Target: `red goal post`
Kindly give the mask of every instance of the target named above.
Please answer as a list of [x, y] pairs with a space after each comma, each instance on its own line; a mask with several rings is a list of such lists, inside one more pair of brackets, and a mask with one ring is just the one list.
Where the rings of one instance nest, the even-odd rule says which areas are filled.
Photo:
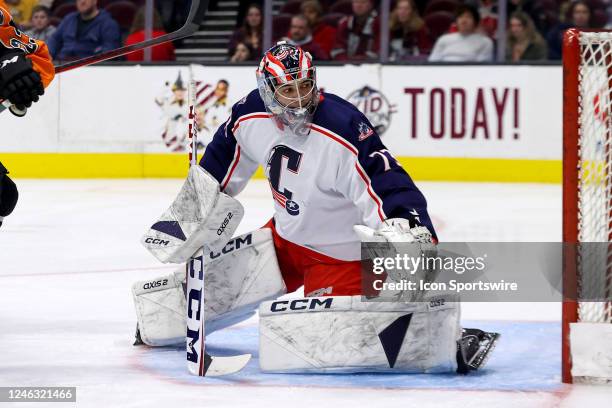
[[[612, 223], [612, 31], [571, 29], [566, 31], [563, 42], [563, 239], [565, 246], [563, 268], [562, 377], [564, 382], [610, 382], [612, 378], [612, 324]], [[600, 357], [607, 354], [607, 362]]]

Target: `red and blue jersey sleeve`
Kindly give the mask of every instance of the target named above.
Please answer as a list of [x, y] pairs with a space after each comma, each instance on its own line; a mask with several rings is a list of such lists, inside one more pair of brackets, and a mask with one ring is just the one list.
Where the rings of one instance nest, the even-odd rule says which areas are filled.
[[426, 226], [435, 238], [435, 230], [427, 210], [427, 203], [425, 197], [408, 174], [385, 146], [374, 128], [365, 115], [348, 102], [334, 95], [327, 94], [325, 98], [327, 103], [323, 106], [327, 111], [317, 116], [318, 122], [334, 132], [336, 136], [343, 138], [347, 145], [346, 154], [342, 160], [338, 184], [345, 195], [352, 199], [362, 212], [364, 224], [376, 228], [382, 221], [392, 218], [406, 218], [412, 226]]
[[[367, 120], [356, 123], [357, 137], [356, 145], [358, 150], [357, 160], [358, 164], [358, 173], [364, 172], [359, 176], [369, 182], [370, 188], [374, 201], [378, 201], [377, 210], [384, 219], [395, 218], [404, 218], [409, 220], [411, 226], [425, 226], [435, 237], [435, 231], [427, 210], [427, 203], [425, 197], [405, 170], [386, 148]], [[372, 135], [359, 142], [359, 137], [364, 137], [371, 131]]]

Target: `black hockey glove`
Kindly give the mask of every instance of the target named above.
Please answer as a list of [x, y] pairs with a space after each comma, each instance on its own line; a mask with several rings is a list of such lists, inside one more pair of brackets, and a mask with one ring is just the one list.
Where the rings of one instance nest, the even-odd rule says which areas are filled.
[[39, 96], [44, 94], [44, 87], [40, 76], [33, 68], [32, 63], [21, 50], [20, 51], [10, 52], [0, 57], [0, 99], [7, 99], [20, 110], [23, 110], [39, 100]]
[[8, 176], [8, 172], [6, 168], [0, 162], [0, 227], [2, 224], [2, 219], [7, 216], [12, 212], [16, 205], [18, 198], [18, 192], [17, 188], [15, 184]]

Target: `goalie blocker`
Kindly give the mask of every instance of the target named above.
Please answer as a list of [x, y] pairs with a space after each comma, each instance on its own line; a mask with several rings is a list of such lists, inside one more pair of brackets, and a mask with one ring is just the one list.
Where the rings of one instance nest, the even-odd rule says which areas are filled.
[[207, 172], [199, 166], [191, 166], [186, 180], [177, 196], [172, 204], [142, 237], [141, 242], [161, 263], [184, 263], [203, 246], [210, 250], [218, 249], [228, 242], [243, 217], [244, 211], [241, 204], [235, 199], [221, 192], [218, 182]]

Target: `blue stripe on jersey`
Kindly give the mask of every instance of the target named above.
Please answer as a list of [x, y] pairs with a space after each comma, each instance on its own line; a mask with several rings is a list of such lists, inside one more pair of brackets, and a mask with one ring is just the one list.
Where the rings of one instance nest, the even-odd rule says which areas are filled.
[[406, 172], [388, 152], [374, 128], [365, 115], [349, 102], [333, 94], [324, 93], [324, 98], [318, 107], [313, 120], [315, 124], [330, 130], [343, 138], [358, 150], [358, 161], [370, 179], [372, 188], [376, 194], [383, 201], [383, 210], [387, 218], [407, 218], [413, 226], [419, 225], [426, 226], [433, 236], [437, 238], [434, 228], [428, 213], [426, 199]]
[[207, 145], [205, 152], [199, 164], [217, 180], [221, 184], [229, 171], [234, 158], [237, 142], [232, 130], [238, 118], [247, 114], [257, 112], [266, 112], [265, 107], [261, 99], [257, 90], [253, 90], [245, 97], [240, 101], [233, 105], [231, 116], [226, 122], [217, 129], [210, 144]]

